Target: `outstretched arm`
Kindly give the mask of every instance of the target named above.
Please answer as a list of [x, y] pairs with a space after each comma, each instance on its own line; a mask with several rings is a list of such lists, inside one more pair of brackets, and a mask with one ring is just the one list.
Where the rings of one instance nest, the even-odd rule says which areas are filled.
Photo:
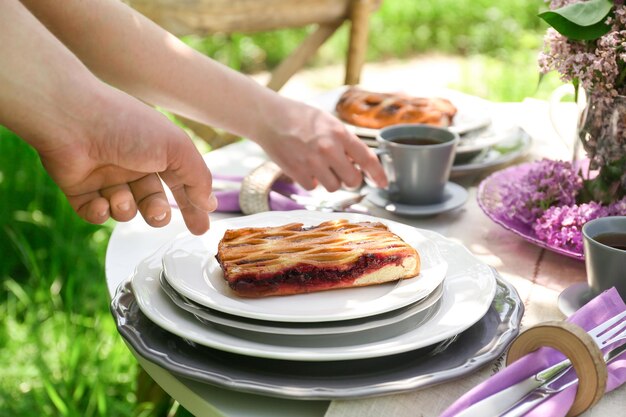
[[202, 233], [209, 228], [208, 213], [217, 206], [211, 193], [211, 176], [199, 153], [185, 133], [159, 113], [135, 98], [108, 86], [93, 76], [80, 60], [56, 38], [18, 0], [3, 0], [0, 4], [0, 109], [0, 123], [13, 130], [37, 150], [45, 168], [66, 195], [71, 205], [80, 216], [93, 223], [102, 223], [111, 216], [120, 221], [130, 220], [139, 210], [148, 223], [154, 226], [163, 226], [169, 222], [170, 209], [161, 184], [161, 178], [169, 186], [182, 209], [187, 225], [193, 233]]
[[386, 185], [385, 175], [375, 155], [355, 136], [347, 132], [341, 123], [330, 115], [299, 102], [286, 99], [241, 74], [237, 73], [191, 49], [175, 37], [121, 2], [113, 0], [93, 0], [89, 1], [69, 0], [58, 2], [51, 0], [23, 0], [24, 4], [97, 75], [107, 82], [149, 103], [163, 107], [183, 116], [247, 137], [259, 143], [284, 171], [307, 188], [312, 188], [319, 182], [333, 192], [343, 183], [352, 187], [360, 184], [361, 174], [355, 164], [382, 186]]

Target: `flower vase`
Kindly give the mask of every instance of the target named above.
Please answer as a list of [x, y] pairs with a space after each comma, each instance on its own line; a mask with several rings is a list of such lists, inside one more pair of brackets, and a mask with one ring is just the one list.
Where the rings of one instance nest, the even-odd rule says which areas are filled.
[[589, 161], [587, 172], [583, 172], [584, 188], [579, 197], [580, 202], [594, 201], [608, 204], [626, 196], [626, 96], [619, 95], [614, 97], [604, 92], [587, 92], [578, 123], [578, 136]]

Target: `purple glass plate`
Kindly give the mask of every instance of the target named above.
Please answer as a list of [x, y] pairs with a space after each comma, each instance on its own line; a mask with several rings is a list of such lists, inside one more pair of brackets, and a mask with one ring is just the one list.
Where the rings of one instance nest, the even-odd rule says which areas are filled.
[[502, 193], [505, 189], [503, 185], [518, 182], [532, 167], [534, 163], [524, 163], [494, 173], [481, 182], [479, 186], [477, 198], [479, 206], [489, 218], [506, 229], [518, 235], [527, 241], [531, 243], [559, 254], [564, 255], [579, 260], [584, 260], [584, 253], [574, 251], [551, 245], [549, 243], [539, 239], [529, 225], [516, 220], [512, 220], [503, 215], [500, 209], [502, 198]]

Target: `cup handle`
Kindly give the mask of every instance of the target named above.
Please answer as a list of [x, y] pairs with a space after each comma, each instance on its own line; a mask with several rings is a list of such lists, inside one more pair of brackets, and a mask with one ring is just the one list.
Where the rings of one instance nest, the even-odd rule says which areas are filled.
[[[380, 148], [374, 148], [372, 149], [378, 158], [384, 169], [387, 176], [387, 180], [388, 184], [385, 190], [389, 193], [393, 193], [397, 192], [396, 179], [396, 174], [393, 168], [393, 162], [389, 153], [386, 149]], [[368, 183], [369, 186], [373, 185]]]
[[392, 159], [389, 153], [386, 149], [380, 148], [374, 148], [373, 150], [379, 159], [382, 165], [388, 180], [389, 185], [387, 188], [388, 191], [391, 191], [391, 184], [395, 184], [396, 181], [395, 172], [392, 165]]

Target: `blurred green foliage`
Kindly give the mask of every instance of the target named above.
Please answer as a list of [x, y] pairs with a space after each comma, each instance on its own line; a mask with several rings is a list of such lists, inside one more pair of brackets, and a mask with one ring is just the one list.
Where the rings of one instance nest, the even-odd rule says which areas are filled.
[[[440, 0], [436, 1], [384, 0], [380, 8], [372, 15], [367, 60], [374, 61], [391, 58], [406, 58], [421, 53], [434, 52], [468, 56], [473, 55], [485, 55], [506, 60], [518, 51], [531, 49], [536, 52], [540, 46], [543, 31], [547, 26], [536, 16], [543, 1], [512, 0], [500, 2], [489, 0]], [[252, 72], [272, 68], [301, 42], [312, 29], [289, 29], [253, 35], [220, 35], [207, 38], [188, 36], [182, 39], [196, 49], [232, 67], [245, 72]], [[311, 65], [323, 65], [340, 62], [344, 58], [348, 39], [349, 28], [345, 24], [322, 48]]]

